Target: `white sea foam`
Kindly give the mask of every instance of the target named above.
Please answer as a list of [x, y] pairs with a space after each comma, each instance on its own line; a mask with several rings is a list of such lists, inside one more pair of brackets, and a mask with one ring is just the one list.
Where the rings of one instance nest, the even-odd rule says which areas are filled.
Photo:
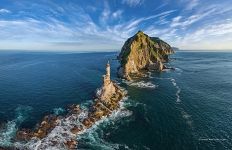
[[15, 110], [16, 116], [16, 118], [11, 121], [9, 121], [4, 125], [3, 129], [0, 129], [0, 146], [10, 146], [14, 143], [12, 143], [12, 139], [15, 135], [17, 131], [19, 125], [27, 118], [28, 114], [28, 113], [31, 109], [31, 107], [27, 106], [20, 106]]
[[[75, 137], [77, 136], [70, 131], [75, 125], [81, 125], [80, 120], [88, 115], [88, 113], [87, 111], [83, 111], [82, 113], [78, 115], [74, 114], [65, 118], [61, 119], [58, 121], [58, 125], [44, 138], [40, 140], [40, 139], [35, 138], [29, 141], [28, 143], [24, 144], [20, 143], [16, 143], [15, 146], [20, 149], [42, 150], [49, 150], [66, 149], [66, 146], [64, 145], [65, 141], [66, 141], [77, 138]], [[53, 142], [56, 142], [56, 144], [53, 144]]]
[[[81, 138], [78, 138], [79, 141], [83, 141], [85, 146], [83, 147], [87, 146], [90, 149], [94, 149], [109, 150], [122, 149], [120, 148], [124, 149], [131, 150], [127, 145], [123, 144], [116, 143], [112, 143], [108, 142], [103, 138], [101, 132], [102, 134], [103, 130], [101, 130], [97, 132], [94, 130], [89, 130], [91, 131], [84, 133], [86, 134], [81, 135]], [[83, 150], [86, 148], [79, 148]]]
[[4, 130], [3, 128], [0, 132], [0, 146], [9, 146], [13, 143], [11, 143], [11, 139], [16, 132], [17, 128], [16, 125], [17, 127], [16, 123], [17, 117], [16, 120], [8, 121], [4, 128]]
[[168, 68], [166, 69], [161, 70], [164, 72], [169, 72], [173, 70]]
[[173, 78], [167, 78], [159, 77], [155, 77], [151, 76], [151, 78], [162, 80], [171, 80]]
[[[82, 138], [82, 134], [84, 136], [87, 132], [87, 134], [93, 132], [98, 126], [104, 122], [115, 121], [118, 119], [129, 116], [133, 113], [124, 107], [124, 105], [123, 101], [119, 103], [121, 107], [117, 110], [113, 111], [111, 115], [109, 117], [105, 117], [95, 123], [91, 128], [85, 129], [77, 135], [73, 134], [70, 130], [75, 126], [78, 125], [82, 125], [82, 123], [83, 119], [87, 118], [88, 114], [88, 109], [84, 110], [79, 114], [72, 114], [72, 115], [65, 118], [63, 118], [58, 121], [58, 125], [44, 138], [40, 140], [40, 139], [35, 138], [31, 140], [27, 143], [26, 144], [20, 143], [19, 142], [15, 143], [15, 146], [20, 149], [42, 150], [49, 150], [66, 149], [66, 146], [64, 145], [65, 141], [72, 140], [70, 139]], [[58, 144], [53, 144], [55, 142]], [[126, 99], [125, 97], [124, 100]]]
[[189, 115], [186, 111], [185, 112], [183, 108], [181, 112], [183, 118], [187, 121], [186, 122], [189, 126], [190, 127], [192, 128], [192, 122], [191, 115]]
[[181, 102], [180, 97], [181, 88], [178, 86], [175, 80], [175, 79], [172, 78], [171, 81], [173, 85], [177, 90], [176, 95], [177, 99], [176, 97], [176, 102], [179, 102], [177, 103]]
[[[130, 150], [130, 149], [127, 145], [115, 143], [110, 143], [106, 141], [101, 137], [102, 135], [103, 130], [101, 129], [102, 127], [110, 125], [112, 127], [116, 128], [115, 123], [116, 122], [121, 119], [132, 115], [132, 112], [128, 110], [124, 107], [125, 103], [124, 102], [120, 102], [120, 109], [118, 110], [113, 111], [111, 115], [108, 117], [106, 117], [95, 123], [95, 125], [87, 130], [81, 134], [77, 136], [77, 140], [81, 142], [82, 141], [84, 141], [84, 145], [89, 145], [87, 146], [93, 149], [96, 148], [104, 150], [109, 150], [120, 149], [120, 147], [126, 149]], [[96, 131], [97, 129], [98, 131], [98, 132]], [[112, 125], [113, 123], [113, 127]], [[100, 131], [100, 135], [99, 133]]]
[[175, 68], [176, 71], [179, 72], [183, 72], [183, 70], [179, 68]]
[[[186, 122], [189, 126], [190, 127], [192, 128], [192, 120], [190, 115], [181, 107], [180, 110], [181, 108], [181, 114], [183, 118], [184, 118]], [[177, 89], [176, 94], [176, 102], [179, 103], [181, 102], [180, 97], [181, 88], [178, 86], [175, 80], [175, 79], [172, 78], [171, 81], [174, 87]]]
[[130, 84], [131, 86], [135, 86], [141, 88], [155, 88], [158, 86], [154, 84], [153, 84], [150, 82], [141, 81], [139, 82], [135, 82]]
[[[68, 141], [76, 138], [76, 135], [71, 132], [70, 130], [76, 125], [82, 125], [82, 123], [81, 123], [88, 115], [88, 110], [84, 109], [80, 114], [72, 114], [72, 115], [65, 118], [61, 119], [58, 121], [58, 125], [44, 138], [42, 140], [38, 139], [35, 138], [30, 141], [24, 146], [20, 145], [19, 148], [24, 149], [24, 148], [28, 148], [32, 150], [49, 150], [66, 149], [66, 146], [64, 145], [65, 141]], [[57, 144], [54, 145], [53, 142], [54, 140]], [[86, 130], [82, 131], [85, 132], [85, 131]]]
[[60, 107], [59, 108], [55, 108], [54, 107], [53, 112], [55, 115], [59, 115], [65, 112], [65, 109], [64, 109]]
[[98, 88], [96, 91], [96, 96], [99, 97], [100, 96], [102, 92], [102, 88]]
[[152, 78], [151, 74], [152, 75], [153, 74], [149, 71], [146, 73], [149, 75], [146, 75], [150, 78]]
[[158, 85], [156, 85], [151, 82], [139, 81], [140, 82], [130, 81], [123, 81], [130, 86], [132, 86], [140, 88], [149, 88], [153, 89], [158, 87]]

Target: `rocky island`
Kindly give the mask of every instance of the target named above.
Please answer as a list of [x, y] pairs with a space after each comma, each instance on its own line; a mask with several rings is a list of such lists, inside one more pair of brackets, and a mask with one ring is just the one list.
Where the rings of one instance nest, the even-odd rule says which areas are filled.
[[[39, 150], [50, 149], [76, 149], [78, 145], [77, 139], [78, 135], [82, 134], [103, 118], [111, 115], [112, 113], [120, 108], [120, 102], [126, 95], [122, 88], [118, 86], [116, 82], [112, 81], [110, 75], [110, 63], [108, 62], [106, 66], [106, 74], [102, 77], [103, 82], [101, 87], [96, 90], [96, 94], [94, 97], [94, 101], [90, 104], [88, 108], [82, 108], [79, 104], [74, 104], [68, 107], [68, 113], [64, 116], [58, 116], [53, 114], [45, 116], [39, 124], [32, 130], [28, 129], [22, 129], [16, 132], [16, 136], [14, 140], [16, 144], [12, 147], [6, 149], [35, 149]], [[174, 53], [174, 52], [170, 45], [158, 38], [154, 37], [150, 37], [141, 31], [140, 31], [126, 41], [122, 48], [121, 52], [118, 57], [120, 64], [118, 71], [119, 76], [130, 81], [133, 76], [140, 76], [144, 70], [154, 70], [161, 71], [167, 67], [163, 64], [168, 62], [170, 54]]]
[[[119, 103], [123, 98], [125, 96], [125, 92], [115, 82], [110, 79], [110, 66], [109, 61], [106, 66], [106, 73], [103, 77], [103, 84], [101, 88], [97, 89], [96, 95], [93, 103], [87, 111], [82, 109], [79, 105], [74, 104], [69, 107], [68, 111], [69, 113], [65, 116], [61, 116], [49, 115], [44, 117], [42, 121], [33, 131], [28, 129], [23, 129], [17, 132], [16, 137], [16, 141], [24, 141], [25, 145], [21, 148], [21, 146], [17, 148], [22, 149], [48, 149], [52, 147], [59, 148], [61, 147], [65, 149], [73, 149], [77, 148], [78, 142], [76, 140], [78, 135], [90, 128], [98, 121], [105, 117], [109, 116], [112, 112], [116, 110], [120, 107]], [[54, 134], [49, 134], [56, 131], [60, 132], [59, 136]]]
[[169, 58], [168, 56], [174, 52], [170, 45], [162, 40], [156, 37], [150, 37], [142, 32], [143, 31], [138, 31], [135, 35], [129, 38], [124, 44], [118, 57], [119, 60], [121, 65], [120, 66], [118, 70], [118, 73], [119, 77], [129, 80], [131, 80], [131, 76], [136, 75], [141, 75], [141, 71], [146, 70], [154, 70], [161, 71], [167, 67], [163, 63], [168, 62]]

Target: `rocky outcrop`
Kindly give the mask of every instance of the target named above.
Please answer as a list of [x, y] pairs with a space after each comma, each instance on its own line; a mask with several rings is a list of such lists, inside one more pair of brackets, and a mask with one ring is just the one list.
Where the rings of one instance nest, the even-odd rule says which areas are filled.
[[[63, 143], [64, 147], [70, 149], [76, 149], [79, 141], [76, 141], [76, 137], [79, 133], [84, 131], [86, 129], [90, 128], [98, 121], [104, 117], [108, 116], [115, 110], [119, 109], [119, 101], [121, 101], [125, 95], [124, 91], [114, 82], [110, 78], [110, 66], [109, 61], [106, 66], [106, 73], [103, 77], [103, 83], [100, 89], [97, 90], [95, 98], [93, 103], [90, 107], [87, 113], [78, 105], [74, 104], [68, 107], [68, 115], [61, 117], [62, 116], [49, 115], [45, 116], [42, 121], [33, 131], [28, 129], [23, 129], [17, 132], [16, 137], [17, 141], [29, 141], [32, 139], [39, 139], [44, 140], [52, 130], [58, 126], [62, 126], [68, 119], [69, 124], [67, 125], [73, 135], [72, 138], [68, 137]], [[52, 139], [48, 142], [53, 146], [60, 143], [60, 141], [57, 141], [56, 138]], [[85, 117], [78, 117], [82, 113], [87, 114]], [[45, 146], [49, 146], [46, 143]], [[67, 127], [64, 128], [67, 130]]]
[[121, 65], [118, 70], [118, 75], [123, 78], [129, 80], [131, 79], [131, 75], [136, 74], [134, 75], [139, 75], [141, 70], [145, 70], [149, 69], [161, 71], [166, 67], [163, 63], [167, 62], [170, 58], [168, 56], [174, 52], [170, 45], [160, 39], [156, 37], [150, 37], [142, 32], [143, 31], [139, 31], [125, 42], [118, 57], [119, 60]]
[[100, 119], [104, 116], [108, 116], [114, 110], [118, 109], [119, 107], [119, 102], [125, 95], [125, 93], [123, 91], [115, 82], [111, 81], [110, 76], [110, 66], [109, 61], [106, 66], [106, 73], [107, 74], [103, 75], [103, 84], [101, 88], [99, 89], [97, 89], [95, 102], [91, 110], [90, 117], [91, 118], [95, 118], [93, 119], [98, 120]]

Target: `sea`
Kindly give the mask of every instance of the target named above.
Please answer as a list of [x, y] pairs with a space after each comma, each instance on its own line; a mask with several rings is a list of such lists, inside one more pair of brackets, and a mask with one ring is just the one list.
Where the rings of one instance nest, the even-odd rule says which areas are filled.
[[[110, 60], [111, 66], [111, 78], [127, 91], [127, 98], [123, 100], [122, 108], [107, 118], [98, 123], [92, 128], [77, 137], [78, 143], [78, 149], [85, 150], [228, 150], [232, 149], [232, 52], [223, 51], [178, 51], [170, 57], [171, 61], [165, 65], [175, 68], [174, 70], [170, 69], [164, 70], [162, 73], [153, 71], [147, 73], [145, 77], [128, 82], [117, 77], [117, 67], [120, 65], [116, 58], [119, 52], [90, 52], [86, 53], [70, 52], [44, 52], [22, 51], [0, 51], [0, 147], [15, 146], [15, 135], [17, 130], [23, 128], [33, 129], [42, 119], [45, 115], [52, 114], [61, 115], [66, 113], [66, 109], [68, 105], [73, 104], [85, 105], [92, 102], [96, 89], [100, 87], [102, 83], [102, 76], [105, 72], [105, 66], [108, 60]], [[59, 131], [52, 133], [59, 135]]]

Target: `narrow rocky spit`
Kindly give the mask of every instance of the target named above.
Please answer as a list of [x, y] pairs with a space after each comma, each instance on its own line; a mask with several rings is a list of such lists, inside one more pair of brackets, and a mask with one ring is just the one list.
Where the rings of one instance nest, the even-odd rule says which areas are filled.
[[57, 149], [77, 149], [78, 144], [77, 137], [80, 134], [84, 133], [86, 130], [91, 129], [92, 126], [105, 117], [107, 117], [112, 114], [113, 111], [117, 110], [120, 106], [119, 102], [124, 98], [126, 94], [122, 88], [118, 86], [115, 82], [110, 79], [110, 66], [109, 61], [106, 66], [106, 73], [103, 77], [103, 83], [102, 87], [97, 90], [94, 101], [93, 102], [89, 109], [84, 109], [79, 106], [81, 105], [74, 104], [68, 107], [68, 114], [65, 116], [48, 115], [43, 118], [41, 122], [34, 130], [26, 129], [22, 129], [17, 132], [14, 144], [14, 147], [0, 148], [1, 150], [9, 149], [30, 150], [32, 149], [41, 150], [50, 149], [48, 150]]

